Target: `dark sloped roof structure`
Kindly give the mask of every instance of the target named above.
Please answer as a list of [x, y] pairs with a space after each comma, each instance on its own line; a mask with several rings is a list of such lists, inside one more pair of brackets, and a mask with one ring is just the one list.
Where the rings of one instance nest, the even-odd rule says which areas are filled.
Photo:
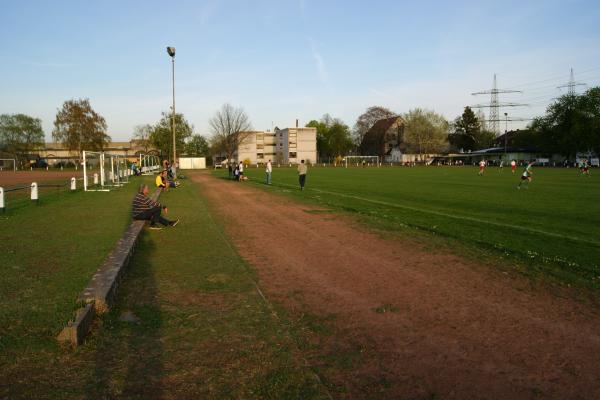
[[379, 120], [367, 131], [362, 140], [360, 147], [360, 151], [362, 155], [377, 155], [381, 157], [390, 152], [393, 146], [398, 146], [402, 141], [402, 136], [404, 129], [405, 122], [403, 118], [399, 116], [396, 116]]

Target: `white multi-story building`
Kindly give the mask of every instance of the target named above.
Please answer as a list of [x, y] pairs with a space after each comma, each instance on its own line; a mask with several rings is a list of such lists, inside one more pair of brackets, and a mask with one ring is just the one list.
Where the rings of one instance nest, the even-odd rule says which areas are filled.
[[274, 163], [290, 163], [295, 164], [303, 160], [309, 163], [315, 163], [317, 160], [316, 137], [316, 128], [301, 127], [280, 129], [276, 128], [274, 132], [266, 131], [257, 131], [247, 132], [247, 136], [240, 145], [236, 157], [237, 161], [249, 160], [251, 164], [266, 163], [269, 159]]

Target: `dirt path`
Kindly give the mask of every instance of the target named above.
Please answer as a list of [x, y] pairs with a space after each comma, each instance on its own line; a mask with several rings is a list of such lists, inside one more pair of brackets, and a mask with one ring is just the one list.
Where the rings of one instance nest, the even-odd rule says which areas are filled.
[[72, 176], [78, 178], [83, 177], [83, 173], [81, 170], [77, 171], [42, 171], [37, 170], [33, 171], [4, 171], [0, 172], [0, 186], [7, 187], [23, 184], [29, 185], [33, 182], [38, 182], [57, 181], [64, 180], [65, 184], [67, 184]]
[[[326, 377], [329, 382], [345, 387], [348, 392], [335, 397], [361, 398], [522, 399], [600, 399], [600, 315], [597, 309], [531, 287], [527, 279], [503, 274], [496, 270], [443, 252], [433, 253], [412, 242], [385, 240], [375, 234], [353, 229], [353, 222], [344, 216], [306, 212], [315, 209], [246, 185], [217, 179], [207, 174], [196, 174], [191, 178], [200, 184], [217, 214], [224, 218], [228, 232], [238, 250], [258, 271], [261, 286], [267, 297], [291, 310], [308, 311], [322, 316], [335, 315], [336, 336], [323, 341], [322, 346], [338, 351], [359, 345], [362, 360], [347, 370]], [[375, 382], [372, 390], [364, 388], [364, 382]], [[384, 396], [373, 391], [385, 388]]]

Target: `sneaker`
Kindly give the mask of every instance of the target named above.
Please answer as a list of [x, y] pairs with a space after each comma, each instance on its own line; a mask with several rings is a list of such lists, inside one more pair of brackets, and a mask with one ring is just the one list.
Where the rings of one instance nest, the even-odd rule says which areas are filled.
[[179, 223], [179, 219], [176, 220], [171, 222], [170, 225], [170, 226], [174, 227]]
[[149, 228], [151, 230], [162, 230], [163, 228], [159, 226], [155, 225], [150, 225]]

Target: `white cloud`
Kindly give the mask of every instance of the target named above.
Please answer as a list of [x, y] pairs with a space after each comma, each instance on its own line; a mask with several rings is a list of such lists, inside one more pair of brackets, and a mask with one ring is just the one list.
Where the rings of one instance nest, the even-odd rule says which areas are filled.
[[317, 47], [317, 46], [312, 37], [309, 37], [310, 46], [313, 59], [314, 59], [318, 74], [320, 80], [324, 85], [329, 86], [329, 78], [326, 66], [322, 56]]

